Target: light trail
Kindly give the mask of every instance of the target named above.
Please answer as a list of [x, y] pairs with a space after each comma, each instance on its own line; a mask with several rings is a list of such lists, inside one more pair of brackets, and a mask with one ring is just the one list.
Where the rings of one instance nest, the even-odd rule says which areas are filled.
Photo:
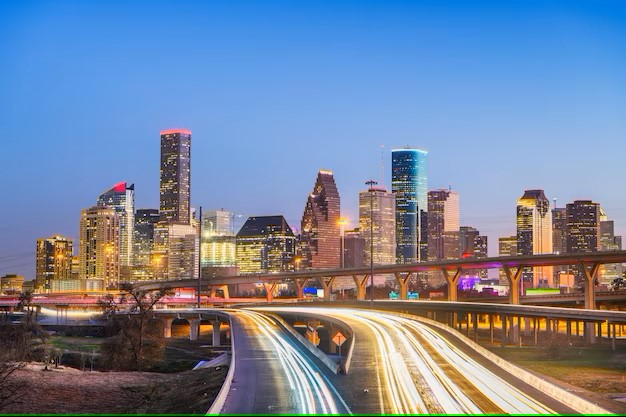
[[[418, 413], [478, 414], [488, 412], [495, 408], [501, 413], [516, 414], [555, 414], [556, 412], [523, 392], [495, 374], [474, 360], [436, 331], [419, 321], [397, 314], [354, 309], [298, 308], [289, 308], [284, 311], [293, 311], [337, 318], [349, 324], [355, 321], [365, 326], [375, 336], [377, 365], [384, 380], [381, 386], [384, 390], [391, 413], [397, 414]], [[264, 307], [256, 310], [281, 311], [280, 307]], [[466, 393], [460, 385], [471, 387], [470, 391], [475, 394]], [[436, 361], [433, 354], [446, 364], [445, 368]], [[417, 388], [420, 383], [426, 386], [426, 390]]]
[[335, 399], [328, 386], [317, 370], [292, 344], [279, 329], [276, 323], [268, 317], [260, 313], [249, 311], [240, 311], [236, 314], [241, 314], [253, 322], [274, 348], [282, 367], [285, 371], [290, 388], [298, 399], [299, 413], [306, 414], [339, 414]]

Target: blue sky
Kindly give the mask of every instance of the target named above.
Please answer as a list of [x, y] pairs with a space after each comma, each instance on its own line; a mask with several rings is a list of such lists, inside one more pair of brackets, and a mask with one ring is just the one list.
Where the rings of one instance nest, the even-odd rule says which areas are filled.
[[343, 215], [356, 222], [358, 194], [368, 178], [381, 178], [381, 145], [385, 185], [390, 186], [390, 148], [408, 145], [429, 150], [428, 189], [452, 186], [461, 194], [461, 224], [474, 226], [489, 237], [490, 254], [497, 254], [497, 237], [514, 233], [515, 202], [527, 188], [543, 188], [550, 199], [557, 197], [560, 206], [580, 197], [601, 203], [622, 234], [626, 234], [626, 198], [623, 191], [626, 126], [626, 3], [618, 1], [378, 1], [317, 1], [313, 2], [235, 1], [171, 2], [160, 1], [0, 2], [0, 70], [2, 153], [0, 168], [5, 188], [0, 206], [0, 273], [16, 272], [34, 279], [35, 239], [58, 233], [77, 238], [80, 209], [93, 205], [98, 194], [122, 179], [136, 184], [136, 208], [158, 208], [159, 129], [182, 127], [192, 129], [192, 204], [206, 209], [223, 208], [245, 215], [282, 214], [297, 228], [318, 168], [333, 169], [341, 196]]

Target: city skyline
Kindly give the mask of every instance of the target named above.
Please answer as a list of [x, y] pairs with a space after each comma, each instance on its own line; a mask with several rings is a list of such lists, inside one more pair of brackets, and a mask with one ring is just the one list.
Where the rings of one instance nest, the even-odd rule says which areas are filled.
[[[329, 32], [320, 35], [331, 47], [321, 51], [310, 42], [314, 25], [324, 20], [324, 5], [282, 10], [250, 4], [239, 15], [224, 5], [191, 5], [172, 14], [178, 19], [199, 15], [188, 24], [198, 39], [184, 55], [194, 67], [205, 70], [214, 62], [202, 58], [208, 50], [228, 59], [207, 74], [183, 68], [172, 72], [168, 60], [151, 60], [152, 68], [140, 63], [147, 57], [136, 51], [172, 44], [152, 31], [153, 40], [139, 36], [151, 22], [132, 5], [127, 16], [111, 17], [106, 23], [120, 32], [112, 35], [93, 11], [114, 6], [69, 4], [64, 11], [23, 7], [4, 4], [0, 6], [3, 36], [0, 51], [13, 58], [4, 69], [0, 84], [12, 99], [0, 105], [6, 138], [5, 150], [10, 156], [0, 169], [12, 200], [0, 208], [4, 222], [0, 228], [0, 274], [15, 273], [34, 279], [35, 240], [59, 234], [78, 242], [80, 210], [94, 205], [93, 197], [120, 180], [137, 185], [136, 208], [159, 208], [158, 131], [172, 127], [187, 127], [194, 132], [192, 208], [225, 209], [244, 216], [284, 215], [291, 227], [298, 225], [311, 178], [321, 167], [333, 170], [342, 199], [342, 217], [348, 218], [347, 230], [358, 224], [358, 194], [369, 177], [390, 189], [390, 149], [407, 145], [429, 151], [429, 190], [451, 187], [461, 195], [461, 223], [474, 226], [490, 238], [490, 255], [497, 255], [497, 238], [515, 234], [515, 201], [525, 189], [544, 189], [550, 203], [557, 196], [559, 207], [576, 200], [598, 201], [615, 225], [615, 235], [626, 235], [626, 206], [618, 190], [623, 173], [620, 156], [626, 131], [624, 88], [624, 8], [613, 2], [594, 7], [582, 4], [518, 5], [516, 10], [491, 8], [491, 21], [484, 27], [487, 44], [479, 47], [482, 37], [458, 39], [459, 33], [479, 33], [470, 19], [485, 9], [445, 11], [442, 6], [409, 6], [409, 12], [393, 3], [356, 11], [344, 4], [329, 19]], [[235, 23], [251, 23], [245, 34], [207, 42], [221, 24], [203, 30], [210, 11]], [[253, 80], [240, 71], [228, 71], [254, 61], [258, 76], [268, 77], [266, 86], [250, 85]], [[433, 21], [448, 16], [458, 24], [451, 34], [442, 33]], [[517, 161], [509, 155], [522, 148], [536, 151], [528, 161]], [[387, 18], [378, 36], [364, 30], [379, 20], [378, 15]], [[189, 98], [176, 103], [159, 98], [177, 90]], [[156, 5], [148, 17], [157, 18], [171, 12], [169, 6]], [[576, 169], [576, 161], [596, 161], [602, 169]], [[66, 172], [62, 180], [42, 181], [54, 169]], [[254, 14], [261, 8], [271, 19], [273, 30]], [[88, 51], [88, 42], [105, 42], [96, 56]], [[276, 69], [273, 59], [296, 72], [291, 77]], [[86, 32], [85, 39], [75, 39], [63, 26]], [[97, 84], [90, 70], [100, 63], [103, 67]], [[340, 19], [348, 19], [350, 31], [337, 29]], [[521, 38], [519, 32], [532, 27], [534, 36]], [[302, 155], [300, 142], [316, 143]], [[320, 63], [310, 71], [307, 53]], [[188, 35], [172, 34], [174, 42], [186, 41]], [[68, 54], [56, 54], [58, 44], [67, 46]], [[261, 54], [251, 49], [253, 40], [259, 40]], [[288, 32], [295, 40], [277, 40]], [[126, 62], [118, 70], [108, 62]], [[240, 157], [237, 167], [226, 156]], [[381, 179], [381, 144], [384, 175]], [[135, 40], [124, 47], [121, 40]], [[432, 41], [414, 41], [432, 36]]]

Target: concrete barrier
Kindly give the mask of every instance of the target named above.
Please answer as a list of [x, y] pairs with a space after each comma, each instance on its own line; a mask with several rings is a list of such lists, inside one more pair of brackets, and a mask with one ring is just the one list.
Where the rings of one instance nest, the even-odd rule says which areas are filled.
[[330, 358], [323, 352], [303, 336], [299, 334], [296, 330], [278, 315], [265, 312], [264, 314], [271, 316], [276, 320], [288, 331], [305, 347], [315, 356], [319, 359], [335, 374], [337, 374], [339, 370], [339, 365]]
[[235, 345], [235, 338], [232, 323], [232, 319], [229, 315], [229, 320], [231, 345], [231, 349], [230, 362], [229, 369], [224, 382], [220, 390], [213, 403], [209, 409], [206, 414], [219, 414], [221, 411], [224, 405], [231, 386], [234, 375], [235, 367], [235, 360], [236, 356]]
[[486, 349], [467, 337], [457, 330], [439, 322], [422, 317], [407, 314], [397, 313], [403, 316], [438, 328], [452, 334], [478, 353], [502, 369], [560, 402], [582, 414], [613, 414], [608, 410], [601, 407], [562, 388], [547, 381], [507, 361]]

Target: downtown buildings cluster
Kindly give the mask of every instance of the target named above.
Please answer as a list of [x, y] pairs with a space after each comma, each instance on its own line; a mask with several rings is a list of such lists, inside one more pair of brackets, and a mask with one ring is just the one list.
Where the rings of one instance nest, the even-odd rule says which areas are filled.
[[[94, 199], [94, 206], [81, 210], [78, 249], [71, 239], [60, 235], [38, 239], [36, 243], [36, 278], [30, 285], [35, 292], [84, 292], [117, 289], [122, 282], [153, 281], [215, 276], [363, 266], [372, 263], [378, 265], [464, 258], [484, 258], [488, 256], [488, 239], [473, 226], [460, 226], [460, 195], [452, 189], [427, 190], [427, 152], [417, 149], [392, 149], [391, 192], [371, 180], [359, 195], [359, 216], [357, 229], [345, 230], [346, 219], [341, 216], [341, 201], [332, 170], [320, 170], [305, 203], [299, 233], [295, 233], [283, 215], [249, 217], [237, 233], [234, 226], [235, 214], [224, 210], [211, 210], [202, 214], [191, 207], [191, 131], [183, 128], [160, 131], [161, 156], [160, 165], [160, 208], [135, 209], [135, 186], [121, 181]], [[516, 214], [517, 234], [499, 238], [499, 255], [506, 256], [574, 252], [589, 252], [621, 249], [621, 237], [613, 235], [613, 225], [597, 202], [577, 200], [561, 208], [551, 208], [543, 190], [526, 190], [518, 201]], [[535, 288], [574, 287], [577, 272], [562, 268], [538, 267], [523, 272], [524, 287]], [[622, 276], [622, 265], [606, 265], [599, 276], [607, 284]], [[487, 270], [464, 271], [464, 275], [475, 283], [488, 279]], [[21, 284], [12, 273], [2, 278], [2, 289]], [[437, 273], [426, 277], [434, 287], [444, 282]], [[506, 285], [506, 279], [500, 276], [500, 282]]]

